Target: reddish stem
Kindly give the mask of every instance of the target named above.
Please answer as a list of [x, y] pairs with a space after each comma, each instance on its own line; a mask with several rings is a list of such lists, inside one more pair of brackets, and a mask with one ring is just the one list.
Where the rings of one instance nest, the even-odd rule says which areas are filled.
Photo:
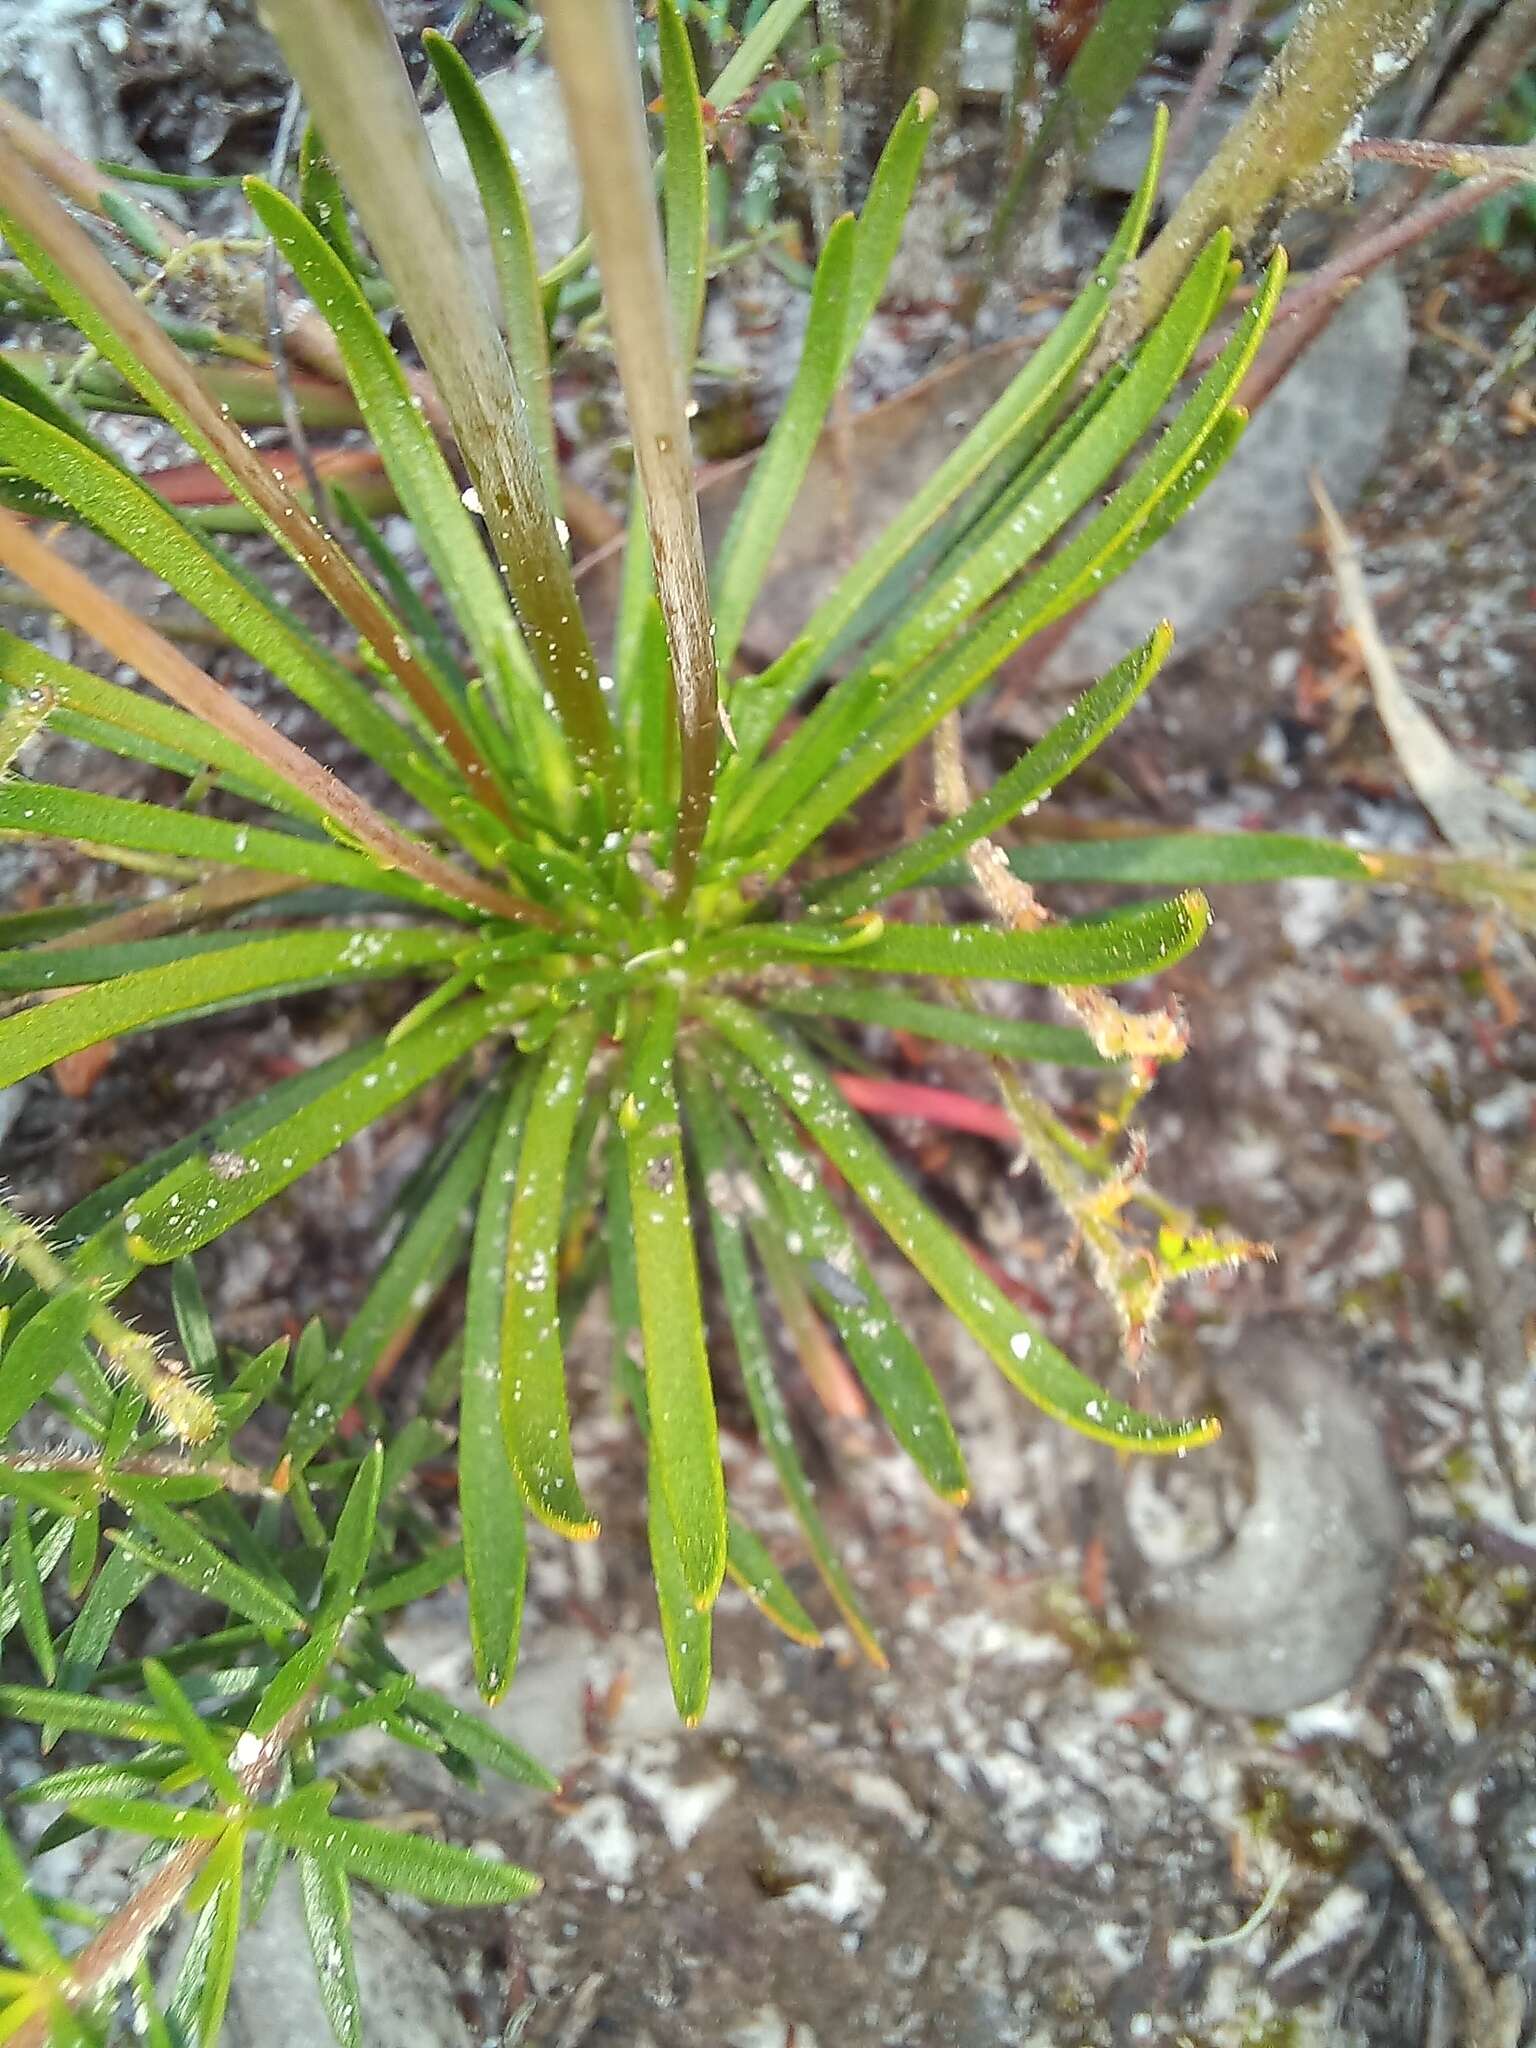
[[977, 1099], [962, 1092], [921, 1083], [838, 1072], [832, 1077], [850, 1105], [869, 1114], [913, 1118], [935, 1126], [981, 1135], [1016, 1149], [1020, 1137], [1010, 1117], [999, 1105]]

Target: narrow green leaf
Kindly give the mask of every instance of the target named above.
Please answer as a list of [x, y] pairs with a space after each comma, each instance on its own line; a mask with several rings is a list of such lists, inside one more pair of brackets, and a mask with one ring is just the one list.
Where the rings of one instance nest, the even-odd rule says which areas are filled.
[[912, 557], [922, 541], [985, 474], [1022, 445], [1027, 451], [1086, 355], [1102, 323], [1123, 264], [1139, 244], [1156, 192], [1157, 152], [1093, 278], [998, 399], [816, 609], [796, 643], [760, 677], [748, 679], [731, 703], [743, 767], [734, 771], [732, 791], [740, 790], [739, 809], [731, 814], [732, 830], [743, 829], [757, 798], [754, 787], [740, 780], [786, 711], [819, 670], [822, 661], [891, 576]]
[[[654, 1458], [690, 1596], [701, 1609], [712, 1603], [725, 1569], [726, 1519], [724, 1487], [675, 1094], [669, 1072], [658, 1076], [651, 1088], [654, 1112], [626, 1133], [629, 1197]], [[661, 991], [658, 1006], [675, 997], [676, 991]]]
[[[74, 1540], [74, 1527], [67, 1513], [61, 1513], [37, 1545], [37, 1570], [41, 1579], [46, 1579]], [[20, 1618], [20, 1607], [16, 1601], [16, 1589], [4, 1582], [4, 1573], [0, 1573], [0, 1642], [4, 1642]]]
[[65, 737], [89, 737], [116, 750], [126, 740], [134, 741], [133, 758], [140, 758], [144, 747], [161, 756], [219, 771], [229, 782], [277, 810], [319, 822], [321, 809], [235, 740], [192, 715], [143, 692], [100, 678], [0, 629], [0, 682], [20, 693], [44, 690], [55, 700], [50, 722]]
[[869, 320], [878, 305], [892, 261], [897, 253], [939, 104], [933, 91], [921, 87], [908, 101], [892, 129], [877, 164], [858, 221], [856, 245], [848, 293], [846, 328], [838, 371], [839, 382], [847, 370]]
[[132, 2022], [148, 2048], [179, 2048], [179, 2043], [173, 2038], [157, 1997], [148, 1964], [141, 1959], [132, 1973], [133, 2001]]
[[[1277, 254], [1227, 346], [1152, 449], [1106, 503], [1047, 562], [1007, 593], [973, 626], [921, 668], [875, 721], [855, 678], [831, 694], [779, 754], [798, 756], [775, 790], [774, 801], [785, 821], [754, 857], [753, 866], [768, 876], [782, 871], [892, 765], [989, 679], [1018, 646], [1101, 588], [1111, 570], [1131, 559], [1128, 544], [1159, 510], [1220, 434], [1232, 398], [1262, 338], [1285, 275], [1284, 255]], [[820, 737], [806, 738], [814, 722], [821, 726]]]
[[[358, 1310], [317, 1374], [307, 1382], [285, 1438], [285, 1449], [301, 1468], [334, 1431], [336, 1421], [362, 1394], [379, 1362], [406, 1341], [454, 1270], [469, 1240], [469, 1211], [484, 1178], [498, 1115], [495, 1101], [487, 1103], [467, 1132], [458, 1132], [447, 1159], [419, 1210], [409, 1220]], [[394, 1209], [397, 1217], [404, 1216], [404, 1200]]]
[[217, 1840], [231, 1825], [228, 1815], [200, 1808], [174, 1807], [155, 1800], [88, 1794], [70, 1801], [71, 1813], [91, 1826], [107, 1828], [170, 1842]]
[[260, 1406], [280, 1380], [291, 1348], [289, 1340], [282, 1337], [243, 1366], [227, 1393], [215, 1398], [220, 1417], [220, 1436], [231, 1436]]
[[206, 1781], [211, 1792], [227, 1805], [242, 1806], [245, 1797], [220, 1744], [172, 1674], [158, 1660], [146, 1658], [143, 1665], [144, 1682], [153, 1699], [174, 1725], [189, 1759]]
[[90, 1582], [96, 1566], [100, 1544], [100, 1509], [98, 1504], [92, 1504], [74, 1518], [70, 1525], [69, 1560], [67, 1574], [67, 1585], [71, 1601], [78, 1603]]
[[340, 1862], [328, 1853], [301, 1853], [297, 1858], [301, 1905], [316, 1970], [321, 2002], [340, 2048], [363, 2048], [362, 2011], [351, 1933], [351, 1895], [346, 1873]]
[[954, 633], [956, 626], [985, 603], [1083, 508], [1143, 438], [1163, 408], [1216, 313], [1229, 282], [1230, 238], [1218, 233], [1196, 259], [1168, 311], [1143, 342], [1104, 402], [1093, 409], [1050, 467], [1049, 476], [1031, 484], [1027, 477], [983, 526], [978, 540], [967, 548], [963, 559], [873, 651], [871, 662], [885, 661], [896, 674], [908, 672]]
[[18, 782], [0, 787], [0, 830], [35, 837], [75, 840], [84, 844], [298, 876], [313, 883], [399, 897], [466, 919], [476, 916], [470, 907], [373, 858], [321, 838], [207, 817], [192, 811], [34, 782]]
[[32, 1780], [15, 1795], [19, 1802], [31, 1804], [67, 1804], [76, 1798], [101, 1794], [140, 1794], [146, 1786], [157, 1786], [183, 1769], [181, 1760], [172, 1748], [131, 1760], [69, 1768]]
[[283, 1662], [264, 1689], [252, 1713], [247, 1732], [258, 1740], [267, 1737], [300, 1702], [318, 1687], [338, 1649], [346, 1617], [338, 1615], [318, 1624], [307, 1640]]
[[153, 1577], [151, 1570], [111, 1545], [66, 1638], [58, 1683], [61, 1693], [81, 1694], [94, 1678], [108, 1652], [123, 1613]]
[[848, 328], [849, 293], [857, 236], [854, 220], [846, 215], [832, 225], [817, 265], [808, 318], [795, 379], [768, 439], [753, 466], [749, 483], [732, 517], [717, 559], [713, 577], [717, 653], [722, 670], [730, 665], [813, 454], [843, 367], [843, 340]]
[[[137, 1502], [130, 1530], [120, 1538], [127, 1547], [208, 1598], [221, 1602], [232, 1612], [260, 1627], [282, 1634], [302, 1628], [305, 1620], [300, 1611], [244, 1566], [234, 1562], [195, 1527], [190, 1518], [151, 1500]], [[144, 1530], [154, 1539], [159, 1555], [149, 1555], [134, 1537], [135, 1530]]]
[[[216, 1117], [112, 1179], [70, 1209], [54, 1226], [53, 1238], [61, 1253], [72, 1249], [71, 1266], [77, 1280], [92, 1287], [100, 1301], [110, 1301], [139, 1270], [124, 1249], [120, 1218], [137, 1198], [198, 1152], [238, 1154], [250, 1139], [326, 1092], [375, 1056], [379, 1040], [327, 1057]], [[14, 1274], [0, 1276], [0, 1300], [13, 1303], [26, 1300]]]
[[142, 1263], [155, 1264], [198, 1250], [333, 1153], [361, 1129], [385, 1115], [483, 1038], [496, 1013], [493, 997], [465, 1003], [430, 1022], [397, 1047], [382, 1046], [336, 1087], [241, 1146], [238, 1172], [223, 1158], [194, 1157], [183, 1162], [122, 1214], [128, 1250]]
[[460, 788], [446, 759], [417, 724], [412, 732], [402, 729], [353, 677], [306, 638], [150, 489], [104, 456], [0, 399], [0, 432], [8, 460], [59, 494], [82, 518], [132, 555], [146, 570], [164, 580], [234, 642], [447, 823], [452, 817]]
[[826, 1531], [795, 1443], [759, 1308], [747, 1248], [742, 1199], [726, 1146], [721, 1112], [713, 1092], [691, 1062], [682, 1069], [690, 1136], [696, 1150], [719, 1274], [742, 1377], [760, 1444], [768, 1455], [827, 1590], [865, 1653], [882, 1668], [886, 1661]]
[[659, 1616], [671, 1687], [678, 1713], [685, 1726], [694, 1727], [704, 1714], [710, 1689], [712, 1613], [696, 1602], [654, 1451], [648, 1462], [647, 1494], [649, 1545]]
[[210, 1314], [193, 1263], [188, 1260], [175, 1263], [171, 1272], [173, 1312], [186, 1364], [194, 1376], [216, 1388], [221, 1376], [221, 1358]]
[[685, 376], [691, 379], [707, 285], [709, 224], [708, 151], [704, 117], [691, 46], [677, 0], [661, 0], [657, 15], [662, 90], [665, 161], [662, 192], [669, 294], [674, 336]]
[[478, 1715], [465, 1712], [429, 1688], [413, 1682], [404, 1696], [403, 1709], [425, 1724], [472, 1763], [491, 1770], [513, 1782], [550, 1792], [558, 1788], [558, 1778]]
[[57, 1663], [31, 1531], [29, 1514], [19, 1502], [12, 1514], [11, 1527], [5, 1548], [5, 1556], [11, 1586], [18, 1604], [22, 1632], [32, 1656], [46, 1683], [51, 1685], [56, 1677]]
[[1171, 886], [1249, 884], [1292, 878], [1321, 877], [1360, 882], [1376, 879], [1371, 855], [1335, 841], [1267, 832], [1190, 832], [1062, 842], [1033, 841], [1009, 850], [1009, 867], [1021, 879], [1033, 882], [1099, 882]]
[[390, 1573], [368, 1586], [360, 1603], [361, 1611], [367, 1614], [381, 1614], [410, 1604], [457, 1581], [464, 1574], [462, 1545], [445, 1543], [414, 1563]]
[[65, 1730], [140, 1743], [175, 1742], [175, 1727], [161, 1712], [130, 1702], [68, 1692], [61, 1688], [41, 1688], [9, 1684], [0, 1686], [0, 1712]]
[[291, 1799], [270, 1809], [268, 1824], [293, 1850], [328, 1856], [337, 1868], [386, 1890], [405, 1891], [428, 1902], [451, 1907], [470, 1908], [517, 1903], [539, 1888], [539, 1880], [524, 1870], [426, 1836], [395, 1831], [358, 1821], [339, 1818], [310, 1803], [302, 1805]]
[[364, 266], [350, 228], [344, 192], [312, 122], [306, 123], [298, 154], [298, 179], [301, 205], [305, 214], [353, 276], [362, 276]]
[[166, 966], [194, 956], [202, 958], [252, 942], [249, 931], [191, 931], [164, 937], [97, 945], [84, 943], [63, 948], [40, 947], [0, 954], [0, 988], [5, 994], [43, 992], [89, 986], [121, 978], [125, 974]]
[[0, 1352], [0, 1438], [6, 1437], [26, 1413], [48, 1393], [57, 1379], [72, 1369], [72, 1361], [83, 1354], [83, 1342], [96, 1305], [84, 1289], [73, 1289], [45, 1303]]
[[1173, 642], [1172, 628], [1164, 621], [1147, 640], [1086, 691], [1057, 723], [981, 796], [945, 824], [917, 837], [892, 855], [807, 892], [820, 914], [848, 916], [922, 880], [999, 827], [1039, 805], [1068, 774], [1093, 752], [1130, 711], [1161, 666]]
[[909, 995], [896, 989], [836, 982], [772, 988], [765, 997], [771, 1009], [797, 1015], [846, 1019], [951, 1044], [999, 1058], [1101, 1069], [1107, 1065], [1085, 1033], [1068, 1027], [971, 1011]]
[[960, 1504], [968, 1497], [969, 1483], [964, 1461], [941, 1395], [916, 1346], [900, 1326], [851, 1233], [824, 1188], [792, 1122], [748, 1062], [727, 1059], [722, 1079], [748, 1128], [784, 1219], [784, 1242], [799, 1244], [798, 1258], [816, 1262], [838, 1280], [831, 1288], [800, 1268], [834, 1324], [860, 1380], [899, 1443], [940, 1497]]
[[329, 930], [293, 931], [127, 975], [0, 1020], [0, 1086], [25, 1077], [69, 1053], [167, 1021], [204, 1015], [219, 1007], [278, 991], [383, 975], [403, 975], [450, 959], [463, 945], [462, 935], [444, 927], [411, 931]]
[[78, 1491], [36, 1472], [11, 1464], [0, 1464], [0, 1493], [62, 1517], [71, 1517], [78, 1511], [80, 1500]]
[[502, 1335], [507, 1283], [507, 1244], [523, 1130], [534, 1069], [529, 1063], [502, 1102], [501, 1119], [485, 1175], [469, 1261], [460, 1401], [458, 1480], [471, 1641], [477, 1688], [492, 1703], [503, 1695], [515, 1665], [526, 1576], [526, 1542], [521, 1495], [509, 1457], [501, 1407]]
[[29, 1884], [27, 1870], [6, 1827], [0, 1821], [0, 1927], [10, 1948], [25, 1968], [40, 1975], [48, 1975], [60, 1966], [59, 1952], [48, 1930], [46, 1920]]
[[203, 2048], [215, 2048], [221, 2036], [233, 1978], [238, 1945], [242, 1896], [244, 1833], [239, 1827], [228, 1827], [204, 1870], [215, 1887], [211, 1903], [212, 1929], [198, 2012], [199, 2036]]
[[822, 1643], [820, 1631], [788, 1584], [763, 1542], [734, 1517], [730, 1518], [727, 1555], [727, 1574], [742, 1588], [761, 1612], [792, 1640], [812, 1647]]
[[[399, 556], [387, 543], [379, 525], [345, 487], [332, 481], [327, 490], [336, 508], [375, 569], [399, 615], [420, 646], [445, 691], [450, 697], [468, 692], [471, 682], [445, 629], [432, 612]], [[472, 708], [466, 699], [463, 707], [467, 718]], [[492, 827], [502, 829], [499, 821], [491, 820]], [[502, 731], [503, 745], [508, 738]]]
[[548, 341], [531, 220], [518, 171], [500, 127], [491, 114], [468, 64], [448, 38], [428, 29], [421, 40], [461, 136], [484, 214], [498, 289], [501, 320], [515, 379], [528, 413], [528, 421], [551, 504], [560, 503], [560, 488], [551, 408]]
[[316, 1619], [321, 1623], [346, 1615], [351, 1609], [369, 1562], [376, 1533], [383, 1469], [383, 1446], [376, 1441], [361, 1462], [336, 1524], [325, 1567], [322, 1603]]
[[1202, 938], [1210, 920], [1208, 907], [1197, 891], [1176, 898], [1124, 908], [1099, 919], [1047, 925], [1033, 931], [1013, 931], [989, 925], [926, 926], [889, 923], [857, 947], [837, 945], [837, 927], [822, 931], [812, 923], [742, 926], [722, 935], [711, 948], [714, 963], [833, 954], [838, 964], [872, 972], [978, 977], [1041, 985], [1106, 985], [1161, 971], [1186, 955]]
[[792, 1044], [740, 1004], [710, 996], [699, 1005], [724, 1038], [751, 1062], [841, 1173], [888, 1235], [1014, 1385], [1047, 1413], [1088, 1435], [1128, 1450], [1174, 1452], [1209, 1441], [1219, 1430], [1212, 1417], [1170, 1420], [1128, 1409], [1079, 1372], [973, 1262], [962, 1243], [918, 1196], [808, 1052]]
[[1065, 439], [1053, 462], [1030, 465], [946, 567], [850, 674], [833, 689], [774, 759], [753, 799], [759, 825], [793, 815], [802, 793], [813, 789], [879, 717], [893, 721], [908, 679], [1064, 528], [1141, 440], [1181, 376], [1228, 283], [1229, 241], [1218, 235], [1195, 262], [1177, 300], [1103, 398], [1095, 394], [1079, 410], [1081, 429]]
[[725, 112], [741, 99], [777, 53], [783, 42], [809, 4], [809, 0], [771, 0], [743, 36], [731, 58], [714, 80], [706, 96], [718, 114]]
[[501, 1342], [501, 1405], [508, 1457], [528, 1507], [556, 1531], [574, 1539], [595, 1536], [599, 1525], [584, 1500], [574, 1469], [559, 1320], [560, 1234], [572, 1139], [585, 1091], [598, 1022], [593, 1011], [578, 1011], [557, 1028], [531, 1091], [508, 1230]]

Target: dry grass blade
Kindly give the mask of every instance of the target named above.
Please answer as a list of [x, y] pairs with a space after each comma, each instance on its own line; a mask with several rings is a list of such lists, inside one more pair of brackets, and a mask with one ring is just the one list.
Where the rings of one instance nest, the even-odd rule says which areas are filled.
[[178, 705], [236, 741], [320, 807], [346, 834], [388, 867], [401, 870], [448, 897], [515, 921], [553, 922], [548, 912], [466, 873], [409, 838], [344, 783], [225, 690], [145, 621], [98, 590], [90, 579], [32, 533], [20, 517], [0, 509], [0, 562], [43, 600]]
[[568, 110], [602, 278], [645, 504], [658, 592], [671, 652], [681, 744], [682, 786], [673, 868], [679, 900], [686, 897], [707, 826], [718, 742], [717, 673], [709, 597], [681, 365], [670, 321], [667, 283], [642, 104], [636, 88], [633, 16], [627, 0], [568, 0], [547, 15], [546, 28]]
[[376, 0], [333, 0], [323, 9], [303, 0], [268, 0], [267, 15], [380, 265], [390, 281], [451, 425], [543, 685], [582, 764], [609, 789], [617, 788], [612, 729], [567, 557], [556, 527], [522, 398], [489, 306], [471, 269], [392, 30]]
[[1356, 546], [1318, 474], [1311, 479], [1343, 619], [1353, 633], [1368, 674], [1379, 715], [1409, 784], [1448, 842], [1465, 853], [1483, 855], [1501, 851], [1499, 827], [1523, 839], [1536, 839], [1536, 809], [1490, 785], [1464, 764], [1429, 717], [1409, 697], [1378, 624]]
[[234, 911], [305, 888], [303, 877], [271, 873], [232, 871], [101, 918], [38, 943], [37, 952], [66, 951], [74, 947], [124, 943], [179, 933], [208, 920], [218, 920]]

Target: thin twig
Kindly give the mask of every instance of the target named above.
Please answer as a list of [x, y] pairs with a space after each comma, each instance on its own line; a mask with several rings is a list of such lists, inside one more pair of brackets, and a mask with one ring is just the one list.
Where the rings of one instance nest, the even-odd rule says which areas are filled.
[[1261, 1769], [1280, 1772], [1344, 1823], [1365, 1827], [1385, 1852], [1423, 1921], [1444, 1952], [1462, 2004], [1462, 2048], [1517, 2048], [1520, 2010], [1502, 1986], [1496, 1989], [1454, 1909], [1399, 1825], [1385, 1812], [1353, 1769], [1336, 1754], [1325, 1771], [1317, 1771], [1280, 1752], [1265, 1750], [1254, 1755]]
[[1361, 138], [1350, 143], [1350, 155], [1357, 161], [1383, 161], [1463, 178], [1477, 178], [1492, 175], [1510, 176], [1525, 181], [1536, 180], [1536, 145], [1505, 145], [1394, 138]]
[[[269, 237], [264, 259], [266, 331], [284, 429], [296, 457], [314, 511], [333, 535], [341, 530], [331, 500], [316, 466], [294, 388], [285, 341], [285, 322], [281, 290], [281, 274], [277, 244]], [[268, 181], [280, 190], [303, 102], [297, 85], [288, 94], [269, 162]]]
[[1254, 8], [1255, 0], [1228, 0], [1193, 80], [1172, 122], [1165, 147], [1163, 169], [1164, 175], [1191, 141], [1200, 113], [1223, 78]]
[[1411, 1070], [1387, 1025], [1350, 992], [1318, 977], [1303, 976], [1295, 983], [1308, 1013], [1338, 1040], [1342, 1039], [1358, 1056], [1353, 1062], [1362, 1084], [1395, 1116], [1405, 1144], [1444, 1203], [1467, 1276], [1482, 1346], [1480, 1391], [1485, 1425], [1498, 1469], [1522, 1523], [1536, 1521], [1536, 1499], [1520, 1468], [1500, 1404], [1502, 1390], [1523, 1386], [1529, 1365], [1514, 1289], [1500, 1267], [1484, 1207], [1463, 1164], [1453, 1136]]

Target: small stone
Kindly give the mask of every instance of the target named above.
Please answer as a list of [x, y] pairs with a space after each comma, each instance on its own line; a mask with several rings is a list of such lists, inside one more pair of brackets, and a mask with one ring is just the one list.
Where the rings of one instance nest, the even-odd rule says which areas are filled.
[[[558, 85], [553, 73], [541, 63], [525, 62], [479, 80], [487, 106], [502, 131], [518, 171], [530, 215], [537, 260], [546, 269], [572, 248], [582, 219], [580, 188]], [[458, 223], [468, 245], [491, 305], [497, 301], [489, 238], [478, 190], [450, 107], [439, 106], [426, 116], [427, 131]]]

